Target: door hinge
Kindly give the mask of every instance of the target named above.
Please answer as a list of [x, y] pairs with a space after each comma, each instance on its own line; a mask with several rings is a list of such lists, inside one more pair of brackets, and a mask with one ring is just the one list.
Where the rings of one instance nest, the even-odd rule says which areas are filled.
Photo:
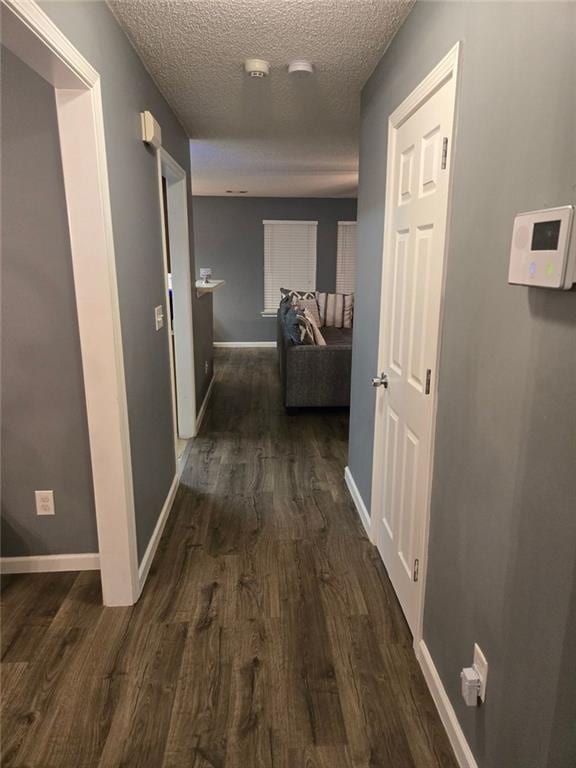
[[448, 137], [444, 137], [443, 139], [442, 156], [441, 167], [443, 170], [446, 169], [447, 165], [448, 147]]
[[425, 394], [428, 395], [430, 394], [431, 380], [431, 369], [427, 369], [426, 375], [425, 388]]
[[419, 573], [419, 559], [415, 559], [414, 562], [413, 577], [413, 581], [416, 582], [418, 581]]

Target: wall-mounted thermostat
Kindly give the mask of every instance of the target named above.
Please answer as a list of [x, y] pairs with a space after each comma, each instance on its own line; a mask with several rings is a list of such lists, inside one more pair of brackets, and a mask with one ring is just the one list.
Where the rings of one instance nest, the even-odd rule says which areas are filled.
[[574, 205], [518, 214], [515, 219], [512, 239], [508, 283], [550, 288], [570, 289], [576, 281], [576, 238], [573, 233], [574, 223]]

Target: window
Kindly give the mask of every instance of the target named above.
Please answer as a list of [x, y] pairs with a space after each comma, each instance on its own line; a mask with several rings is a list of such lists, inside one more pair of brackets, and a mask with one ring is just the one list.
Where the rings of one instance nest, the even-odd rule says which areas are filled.
[[317, 221], [286, 221], [264, 220], [264, 314], [275, 314], [279, 304], [281, 287], [302, 291], [314, 291], [316, 286], [316, 257]]
[[356, 236], [357, 226], [356, 222], [343, 222], [338, 222], [337, 257], [336, 284], [336, 292], [346, 294], [355, 292], [356, 248]]

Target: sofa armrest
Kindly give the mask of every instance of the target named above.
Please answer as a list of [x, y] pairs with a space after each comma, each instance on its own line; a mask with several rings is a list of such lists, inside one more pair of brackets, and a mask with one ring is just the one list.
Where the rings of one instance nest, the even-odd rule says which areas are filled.
[[352, 347], [347, 345], [338, 346], [292, 345], [285, 350], [285, 407], [299, 407], [348, 406], [350, 402], [351, 366]]

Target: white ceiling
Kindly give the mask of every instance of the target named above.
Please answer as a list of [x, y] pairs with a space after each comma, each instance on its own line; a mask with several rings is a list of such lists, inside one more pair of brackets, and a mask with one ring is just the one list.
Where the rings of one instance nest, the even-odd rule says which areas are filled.
[[[413, 0], [190, 0], [172, 3], [165, 0], [107, 0], [150, 73], [191, 137], [193, 192], [199, 195], [222, 195], [230, 190], [246, 190], [249, 196], [355, 196], [357, 191], [359, 106], [360, 90], [412, 7]], [[249, 57], [265, 58], [271, 63], [271, 74], [262, 80], [247, 77], [242, 64]], [[315, 67], [314, 75], [287, 75], [287, 63], [296, 58], [310, 59]]]

